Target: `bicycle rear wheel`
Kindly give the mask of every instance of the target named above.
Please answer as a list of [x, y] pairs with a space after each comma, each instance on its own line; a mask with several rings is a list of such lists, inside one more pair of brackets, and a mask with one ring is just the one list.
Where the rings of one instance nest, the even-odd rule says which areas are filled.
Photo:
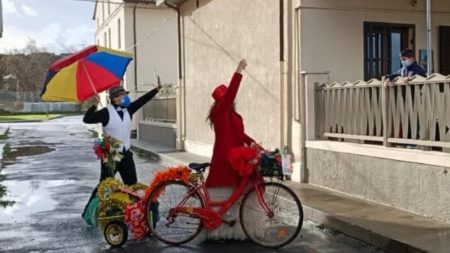
[[[148, 198], [151, 200], [158, 195], [157, 215], [154, 214], [155, 210], [154, 203], [148, 202], [146, 207], [147, 221], [148, 225], [153, 236], [157, 239], [165, 243], [172, 245], [177, 245], [189, 242], [195, 238], [200, 232], [202, 228], [202, 223], [200, 218], [184, 214], [176, 214], [171, 210], [185, 200], [183, 207], [194, 207], [199, 208], [203, 207], [203, 203], [197, 192], [188, 197], [189, 186], [186, 183], [178, 181], [168, 181], [155, 188]], [[157, 216], [156, 220], [153, 219]]]
[[282, 184], [274, 182], [266, 182], [262, 184], [264, 200], [269, 208], [273, 213], [273, 216], [267, 214], [262, 207], [258, 199], [257, 192], [255, 188], [251, 190], [245, 195], [240, 208], [240, 221], [244, 232], [250, 240], [262, 246], [272, 248], [279, 248], [289, 243], [297, 237], [301, 229], [303, 221], [303, 212], [301, 202], [291, 189]]

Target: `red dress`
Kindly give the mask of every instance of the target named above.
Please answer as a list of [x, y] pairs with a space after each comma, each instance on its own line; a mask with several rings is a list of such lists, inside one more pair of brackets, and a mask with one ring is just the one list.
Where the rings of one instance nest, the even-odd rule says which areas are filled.
[[239, 182], [239, 173], [231, 167], [228, 157], [230, 149], [244, 146], [244, 142], [249, 145], [254, 140], [244, 133], [244, 127], [242, 118], [234, 109], [234, 101], [238, 91], [242, 75], [236, 72], [233, 76], [229, 86], [223, 99], [216, 103], [211, 112], [211, 119], [215, 133], [215, 140], [210, 169], [206, 182], [207, 187], [236, 186]]

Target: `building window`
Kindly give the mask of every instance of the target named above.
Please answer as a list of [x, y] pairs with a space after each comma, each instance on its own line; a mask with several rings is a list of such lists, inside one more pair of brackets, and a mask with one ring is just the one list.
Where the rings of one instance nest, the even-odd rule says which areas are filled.
[[109, 17], [110, 13], [110, 0], [108, 0], [107, 4], [108, 12], [107, 11]]
[[104, 42], [103, 46], [106, 47], [107, 43], [107, 35], [105, 31], [104, 34]]
[[414, 40], [415, 36], [415, 25], [382, 23], [364, 22], [364, 76], [365, 80], [376, 78], [380, 79], [384, 75], [397, 71], [401, 66], [399, 55], [403, 49], [408, 48], [415, 50], [415, 44]]
[[121, 49], [121, 23], [119, 18], [117, 23], [118, 31], [118, 49]]

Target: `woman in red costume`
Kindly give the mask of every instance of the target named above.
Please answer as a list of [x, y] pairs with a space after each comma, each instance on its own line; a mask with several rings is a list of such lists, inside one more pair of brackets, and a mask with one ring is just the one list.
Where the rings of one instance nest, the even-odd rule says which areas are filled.
[[[215, 88], [212, 94], [214, 99], [214, 103], [211, 108], [208, 118], [215, 133], [215, 139], [211, 164], [206, 183], [211, 198], [215, 201], [221, 201], [226, 199], [231, 195], [235, 188], [239, 183], [240, 177], [237, 170], [233, 169], [229, 161], [229, 153], [232, 148], [247, 146], [257, 146], [254, 140], [245, 134], [242, 117], [235, 111], [235, 99], [238, 92], [242, 77], [241, 73], [247, 65], [246, 60], [241, 60], [238, 65], [236, 72], [234, 74], [228, 87], [222, 84]], [[207, 238], [212, 239], [245, 239], [245, 236], [239, 224], [231, 227], [224, 223], [221, 227], [208, 233]], [[234, 220], [238, 221], [238, 205], [231, 208], [224, 219]]]

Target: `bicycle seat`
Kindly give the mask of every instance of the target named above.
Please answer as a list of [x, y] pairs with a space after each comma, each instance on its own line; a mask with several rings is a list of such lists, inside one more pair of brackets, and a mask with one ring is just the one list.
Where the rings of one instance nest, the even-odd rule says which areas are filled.
[[204, 172], [206, 168], [210, 166], [210, 163], [208, 162], [204, 163], [191, 163], [187, 166], [192, 170], [193, 170], [197, 172]]

